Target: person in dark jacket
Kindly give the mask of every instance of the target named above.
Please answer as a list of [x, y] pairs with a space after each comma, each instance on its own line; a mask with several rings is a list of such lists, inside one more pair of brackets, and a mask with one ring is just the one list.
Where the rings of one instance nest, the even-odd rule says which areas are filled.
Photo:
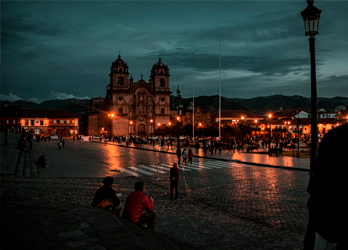
[[102, 202], [107, 199], [111, 201], [114, 204], [112, 204], [117, 212], [116, 216], [120, 217], [123, 209], [123, 206], [120, 201], [119, 198], [113, 188], [114, 186], [114, 181], [113, 177], [109, 176], [103, 179], [103, 181], [104, 185], [97, 190], [94, 198], [92, 202], [92, 207], [96, 207]]
[[304, 249], [338, 249], [348, 249], [348, 243], [347, 239], [348, 231], [347, 229], [348, 217], [346, 201], [347, 193], [347, 184], [346, 184], [348, 173], [347, 163], [348, 141], [348, 122], [329, 131], [324, 137], [318, 149], [318, 155], [314, 165], [314, 170], [311, 176], [307, 192], [310, 194], [307, 206], [309, 211], [309, 217], [308, 226], [304, 243]]
[[170, 199], [174, 198], [173, 197], [173, 191], [175, 188], [175, 199], [179, 198], [178, 197], [178, 189], [179, 175], [180, 171], [177, 166], [178, 166], [177, 163], [174, 163], [172, 168], [170, 170]]
[[182, 155], [180, 147], [178, 147], [176, 153], [176, 154], [178, 158], [178, 164], [181, 164], [181, 155]]

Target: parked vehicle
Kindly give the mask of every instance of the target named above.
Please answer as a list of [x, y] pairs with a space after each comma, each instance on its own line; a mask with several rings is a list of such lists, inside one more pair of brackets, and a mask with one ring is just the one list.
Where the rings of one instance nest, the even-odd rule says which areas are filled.
[[49, 136], [51, 139], [52, 140], [57, 140], [60, 138], [55, 134], [53, 134]]

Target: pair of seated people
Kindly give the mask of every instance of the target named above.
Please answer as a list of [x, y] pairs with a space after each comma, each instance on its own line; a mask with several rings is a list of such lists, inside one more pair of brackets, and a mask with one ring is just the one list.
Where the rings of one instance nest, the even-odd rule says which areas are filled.
[[[124, 218], [129, 220], [137, 225], [141, 227], [143, 224], [147, 223], [147, 227], [154, 230], [155, 226], [156, 216], [156, 212], [152, 209], [154, 209], [154, 205], [153, 198], [145, 195], [145, 186], [144, 182], [139, 181], [135, 183], [135, 191], [128, 195], [125, 206], [122, 205], [120, 201], [120, 197], [116, 195], [114, 188], [114, 181], [113, 177], [108, 176], [103, 181], [104, 185], [98, 189], [96, 193], [92, 203], [92, 207], [96, 207], [110, 212], [115, 216]], [[146, 212], [142, 213], [144, 209]]]

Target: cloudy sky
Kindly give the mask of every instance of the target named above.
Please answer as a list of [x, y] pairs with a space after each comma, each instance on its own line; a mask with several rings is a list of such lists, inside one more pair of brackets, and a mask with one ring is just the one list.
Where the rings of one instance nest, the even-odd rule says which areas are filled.
[[[221, 43], [221, 75], [222, 95], [226, 97], [247, 98], [272, 95], [276, 94], [310, 96], [309, 37], [305, 37], [303, 23], [300, 13], [307, 5], [306, 1], [282, 1], [277, 1], [67, 1], [1, 1], [1, 88], [0, 99], [13, 101], [20, 99], [38, 102], [50, 99], [83, 98], [104, 97], [109, 80], [110, 67], [120, 53], [123, 60], [128, 63], [130, 73], [136, 81], [140, 80], [140, 75], [144, 74], [144, 80], [148, 81], [151, 69], [160, 56], [170, 69], [170, 84], [173, 92], [178, 84], [184, 98], [192, 97], [194, 78], [195, 84], [195, 96], [219, 94], [220, 41]], [[314, 5], [322, 10], [320, 21], [319, 33], [316, 37], [316, 46], [318, 97], [348, 96], [348, 25], [347, 21], [348, 1], [318, 1]], [[193, 52], [195, 56], [195, 66], [193, 78]]]

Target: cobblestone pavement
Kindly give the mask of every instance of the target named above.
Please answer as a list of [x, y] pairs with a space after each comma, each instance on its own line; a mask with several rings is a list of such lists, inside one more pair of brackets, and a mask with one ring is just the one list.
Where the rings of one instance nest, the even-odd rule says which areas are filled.
[[[260, 167], [242, 164], [224, 165], [229, 163], [219, 162], [216, 166], [222, 165], [225, 167], [205, 168], [208, 159], [195, 159], [196, 164], [202, 163], [202, 167], [197, 170], [184, 168], [181, 172], [179, 187], [181, 198], [175, 201], [168, 199], [168, 173], [159, 174], [160, 180], [155, 184], [155, 177], [141, 177], [146, 181], [147, 193], [154, 197], [158, 218], [156, 231], [201, 247], [205, 249], [301, 249], [302, 241], [307, 221], [307, 211], [305, 205], [307, 197], [306, 190], [308, 176], [306, 172], [300, 171]], [[46, 156], [49, 168], [41, 170], [39, 178], [15, 178], [7, 176], [1, 176], [1, 195], [28, 197], [53, 201], [59, 201], [89, 206], [96, 190], [101, 184], [102, 177], [110, 174], [116, 178], [116, 189], [123, 194], [122, 199], [123, 203], [128, 194], [133, 191], [134, 184], [138, 179], [130, 176], [119, 168], [124, 167], [135, 166], [140, 162], [157, 164], [161, 163], [170, 164], [176, 161], [175, 155], [139, 150], [128, 150], [122, 147], [84, 142], [77, 142], [68, 141], [64, 149], [58, 150], [56, 143], [41, 143], [37, 145]]]

